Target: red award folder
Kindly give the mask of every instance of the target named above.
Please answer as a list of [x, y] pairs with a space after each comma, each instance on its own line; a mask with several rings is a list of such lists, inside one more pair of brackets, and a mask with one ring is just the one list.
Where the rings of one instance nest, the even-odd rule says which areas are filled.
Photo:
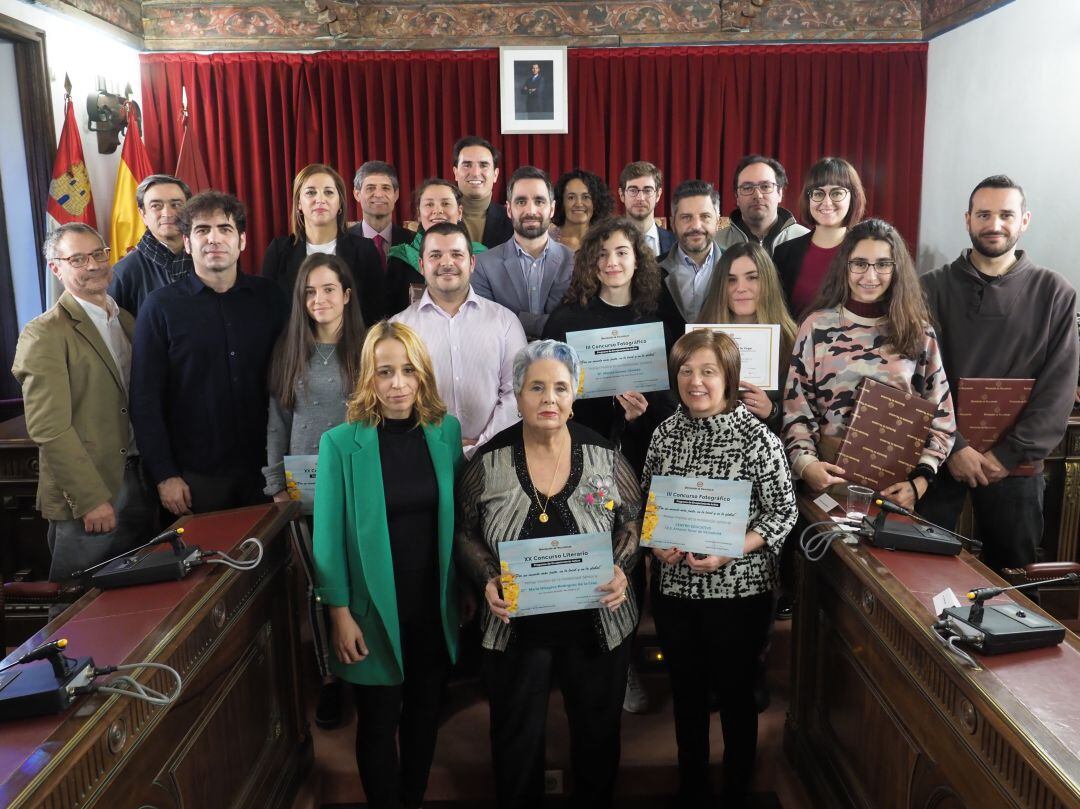
[[925, 446], [937, 405], [914, 393], [908, 393], [866, 377], [860, 387], [849, 426], [841, 443], [836, 462], [845, 470], [845, 478], [850, 482], [870, 487], [877, 491], [904, 480], [917, 464]]
[[[986, 452], [998, 444], [1002, 436], [1014, 426], [1029, 399], [1035, 379], [962, 378], [958, 381], [956, 399], [958, 430], [972, 448], [979, 452]], [[1032, 464], [1024, 463], [1010, 471], [1010, 475], [1031, 475], [1036, 470]]]

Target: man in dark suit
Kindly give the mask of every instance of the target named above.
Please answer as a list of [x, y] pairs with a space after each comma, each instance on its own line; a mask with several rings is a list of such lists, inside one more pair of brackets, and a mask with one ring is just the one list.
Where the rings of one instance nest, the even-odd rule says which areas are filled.
[[399, 181], [395, 167], [386, 162], [372, 160], [364, 163], [355, 173], [353, 193], [362, 214], [362, 220], [350, 228], [349, 232], [372, 240], [379, 251], [383, 268], [385, 269], [387, 253], [391, 246], [411, 242], [414, 232], [393, 223], [393, 215], [400, 193]]
[[531, 72], [521, 87], [521, 92], [524, 97], [526, 114], [528, 118], [542, 117], [543, 109], [543, 98], [545, 86], [545, 82], [538, 63], [532, 63]]
[[489, 248], [502, 244], [513, 237], [514, 229], [504, 207], [493, 199], [493, 187], [499, 176], [500, 154], [490, 142], [478, 136], [464, 136], [455, 143], [453, 154], [453, 169], [455, 182], [462, 193], [463, 219], [471, 240], [480, 243]]
[[547, 174], [534, 166], [523, 166], [516, 170], [510, 180], [507, 208], [512, 221], [513, 237], [476, 257], [476, 266], [470, 283], [477, 294], [502, 305], [517, 314], [529, 339], [539, 339], [548, 316], [560, 303], [569, 285], [573, 266], [573, 254], [565, 247], [549, 237], [548, 229], [554, 207], [552, 182]]
[[134, 319], [106, 293], [112, 274], [108, 252], [100, 235], [87, 224], [73, 223], [61, 226], [45, 237], [44, 252], [49, 268], [63, 284], [65, 291], [53, 307], [27, 324], [18, 341], [12, 372], [22, 385], [28, 434], [39, 447], [38, 511], [49, 521], [48, 540], [52, 558], [49, 579], [60, 581], [148, 540], [156, 526], [158, 503], [141, 465], [128, 415], [128, 399]]
[[669, 230], [659, 227], [654, 218], [654, 211], [662, 196], [662, 174], [659, 168], [650, 162], [636, 161], [626, 165], [620, 174], [619, 183], [619, 195], [628, 217], [632, 219], [643, 235], [646, 243], [658, 257], [663, 257], [670, 251], [676, 240], [674, 234]]

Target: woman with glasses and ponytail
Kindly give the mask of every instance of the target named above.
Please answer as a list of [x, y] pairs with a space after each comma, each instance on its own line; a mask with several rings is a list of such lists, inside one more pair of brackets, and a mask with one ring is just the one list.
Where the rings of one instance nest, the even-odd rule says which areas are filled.
[[921, 498], [952, 449], [956, 427], [952, 403], [939, 346], [913, 262], [902, 238], [893, 226], [880, 219], [867, 219], [848, 230], [830, 265], [821, 290], [797, 333], [784, 403], [783, 440], [794, 477], [805, 481], [815, 493], [835, 484], [846, 484], [844, 469], [834, 463], [841, 440], [849, 425], [861, 381], [867, 377], [933, 402], [936, 411], [919, 462], [907, 480], [894, 481], [882, 489], [881, 495], [911, 510]]
[[811, 232], [777, 245], [772, 255], [779, 273], [785, 298], [791, 311], [797, 319], [808, 311], [824, 281], [831, 261], [836, 254], [850, 225], [863, 219], [866, 201], [864, 190], [858, 173], [848, 161], [835, 157], [824, 157], [812, 165], [807, 174], [799, 201], [799, 212], [803, 222], [814, 224]]

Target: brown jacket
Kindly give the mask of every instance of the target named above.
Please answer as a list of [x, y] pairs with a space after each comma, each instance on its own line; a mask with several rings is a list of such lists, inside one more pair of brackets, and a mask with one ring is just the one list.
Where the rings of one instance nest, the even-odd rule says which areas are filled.
[[[52, 308], [27, 324], [19, 338], [12, 371], [22, 385], [28, 434], [38, 446], [40, 463], [37, 508], [46, 519], [57, 520], [79, 518], [92, 509], [115, 498], [121, 488], [130, 435], [127, 395], [121, 374], [97, 328], [75, 297], [66, 291]], [[134, 318], [122, 308], [119, 314], [123, 330], [130, 339], [134, 329]]]

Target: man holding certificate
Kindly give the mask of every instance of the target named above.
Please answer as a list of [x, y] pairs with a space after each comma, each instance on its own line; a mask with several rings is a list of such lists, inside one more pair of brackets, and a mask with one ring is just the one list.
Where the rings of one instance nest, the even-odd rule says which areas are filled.
[[524, 347], [514, 360], [514, 387], [522, 421], [500, 432], [477, 451], [459, 481], [456, 547], [460, 567], [485, 594], [486, 606], [483, 617], [484, 678], [489, 697], [497, 805], [504, 808], [539, 805], [544, 793], [544, 737], [549, 689], [554, 676], [562, 689], [570, 727], [575, 805], [611, 807], [620, 754], [620, 722], [632, 633], [639, 614], [627, 576], [636, 558], [639, 530], [640, 490], [632, 467], [610, 444], [592, 431], [570, 421], [581, 367], [576, 352], [564, 343], [544, 339]]
[[669, 365], [683, 408], [656, 429], [647, 455], [643, 482], [647, 495], [641, 542], [663, 563], [654, 578], [653, 607], [657, 630], [671, 679], [679, 768], [679, 806], [709, 806], [709, 695], [717, 695], [724, 739], [723, 806], [742, 806], [753, 775], [758, 722], [754, 694], [759, 654], [765, 644], [770, 621], [779, 550], [798, 513], [785, 455], [779, 439], [738, 400], [741, 358], [735, 342], [724, 333], [700, 330], [683, 335], [673, 347]]

